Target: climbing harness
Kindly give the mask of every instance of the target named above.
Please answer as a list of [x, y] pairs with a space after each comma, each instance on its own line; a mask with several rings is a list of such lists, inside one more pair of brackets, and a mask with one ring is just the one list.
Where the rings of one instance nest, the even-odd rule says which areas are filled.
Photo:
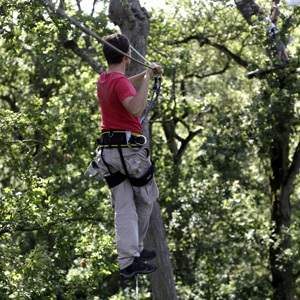
[[139, 187], [143, 186], [147, 184], [153, 179], [154, 173], [154, 166], [153, 162], [151, 162], [152, 164], [151, 165], [141, 177], [131, 177], [128, 172], [123, 154], [121, 148], [118, 148], [118, 150], [121, 160], [126, 176], [132, 185], [133, 186]]
[[[133, 132], [127, 131], [112, 131], [103, 132], [97, 142], [101, 148], [100, 152], [100, 156], [110, 175], [103, 176], [110, 188], [112, 188], [122, 183], [127, 178], [133, 186], [139, 187], [143, 186], [147, 184], [153, 179], [154, 173], [154, 164], [151, 160], [151, 166], [139, 177], [131, 177], [127, 169], [126, 164], [122, 150], [122, 148], [140, 148], [146, 144], [147, 140], [145, 136]], [[123, 173], [119, 171], [113, 172], [108, 164], [103, 157], [103, 153], [106, 148], [117, 148], [118, 150], [121, 161], [124, 171]], [[99, 158], [98, 160], [99, 155], [97, 155], [96, 159], [92, 161], [88, 169], [85, 174], [88, 176], [90, 175], [95, 176], [95, 172], [97, 175], [97, 170], [100, 172]], [[148, 152], [149, 157], [149, 149]]]
[[151, 165], [142, 176], [137, 178], [135, 177], [131, 177], [128, 172], [124, 158], [121, 148], [118, 148], [118, 150], [124, 170], [125, 174], [122, 173], [118, 171], [116, 172], [112, 172], [109, 166], [106, 162], [103, 157], [103, 148], [101, 151], [101, 157], [103, 162], [107, 168], [109, 172], [109, 175], [105, 176], [104, 177], [109, 187], [112, 188], [118, 185], [124, 181], [127, 178], [133, 186], [139, 187], [143, 186], [147, 184], [153, 179], [154, 173], [154, 164], [152, 163]]
[[[125, 179], [129, 180], [132, 186], [140, 187], [145, 185], [149, 183], [153, 178], [154, 174], [154, 164], [152, 163], [151, 165], [141, 177], [132, 177], [129, 175], [121, 148], [118, 148], [118, 150], [124, 170], [125, 174], [124, 174], [119, 171], [116, 172], [112, 172], [109, 166], [106, 162], [103, 157], [103, 148], [101, 151], [101, 157], [103, 162], [108, 170], [109, 174], [110, 175], [104, 176], [104, 177], [110, 189], [122, 183]], [[99, 168], [97, 164], [96, 163], [96, 168], [98, 167]]]

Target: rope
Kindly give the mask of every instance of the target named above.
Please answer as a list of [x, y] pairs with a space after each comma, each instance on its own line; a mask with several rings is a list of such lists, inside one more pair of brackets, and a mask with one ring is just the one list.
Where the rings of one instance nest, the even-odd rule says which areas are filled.
[[132, 57], [122, 51], [114, 46], [86, 27], [74, 18], [69, 16], [65, 13], [63, 9], [60, 8], [56, 9], [54, 5], [51, 1], [43, 0], [39, 0], [39, 2], [52, 11], [58, 15], [66, 19], [73, 24], [89, 35], [93, 36], [96, 40], [102, 43], [107, 45], [117, 52], [127, 57], [141, 65], [145, 67], [153, 69], [148, 65], [147, 65]]
[[150, 65], [151, 63], [144, 57], [131, 45], [130, 44], [130, 48], [141, 58]]
[[138, 273], [136, 276], [136, 300], [140, 299], [139, 298], [139, 294], [138, 279]]

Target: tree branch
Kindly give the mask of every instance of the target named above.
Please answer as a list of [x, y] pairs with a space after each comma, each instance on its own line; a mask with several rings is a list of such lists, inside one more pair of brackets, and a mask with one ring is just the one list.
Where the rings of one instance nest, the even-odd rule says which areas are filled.
[[285, 193], [291, 194], [293, 190], [294, 182], [297, 175], [299, 174], [300, 170], [300, 142], [299, 142], [296, 148], [295, 152], [293, 156], [292, 162], [289, 168], [288, 173], [284, 181], [284, 185]]
[[195, 40], [199, 42], [200, 47], [201, 47], [206, 44], [207, 45], [209, 45], [217, 49], [223, 53], [229, 58], [233, 60], [238, 64], [246, 68], [248, 66], [248, 62], [242, 59], [237, 55], [232, 52], [226, 47], [222, 45], [212, 42], [209, 38], [203, 35], [194, 35], [187, 37], [179, 41], [177, 41], [171, 44], [184, 44], [192, 40]]
[[101, 73], [104, 71], [104, 67], [98, 62], [93, 59], [88, 51], [89, 50], [87, 50], [80, 48], [74, 40], [69, 40], [64, 43], [64, 47], [71, 50], [77, 55], [82, 58], [82, 60], [88, 63], [96, 73], [100, 74]]
[[247, 76], [250, 80], [251, 79], [254, 77], [259, 78], [259, 79], [264, 77], [269, 74], [274, 73], [275, 73], [286, 68], [288, 68], [287, 72], [290, 74], [294, 74], [298, 72], [297, 69], [294, 69], [292, 68], [288, 65], [277, 65], [279, 66], [272, 67], [268, 69], [264, 69], [264, 70], [257, 69], [248, 73]]
[[191, 140], [196, 136], [203, 131], [203, 127], [200, 127], [200, 128], [192, 132], [189, 132], [189, 134], [187, 138], [182, 142], [180, 147], [177, 152], [175, 159], [176, 166], [181, 160], [182, 156], [183, 156], [188, 145]]
[[16, 102], [17, 101], [14, 101], [11, 97], [4, 95], [2, 96], [0, 96], [0, 99], [3, 101], [7, 102], [9, 105], [12, 111], [16, 113], [17, 111], [18, 113], [20, 109], [17, 107]]
[[187, 78], [195, 78], [193, 77], [200, 79], [201, 79], [215, 75], [219, 75], [224, 73], [228, 69], [230, 64], [228, 60], [226, 64], [222, 69], [214, 71], [212, 71], [212, 72], [201, 75], [196, 74], [198, 73], [192, 74], [188, 74], [184, 76]]
[[219, 50], [223, 53], [229, 58], [233, 60], [238, 64], [246, 68], [248, 66], [248, 62], [240, 58], [240, 57], [233, 53], [226, 47], [222, 45], [212, 42], [209, 40], [207, 40], [207, 44]]

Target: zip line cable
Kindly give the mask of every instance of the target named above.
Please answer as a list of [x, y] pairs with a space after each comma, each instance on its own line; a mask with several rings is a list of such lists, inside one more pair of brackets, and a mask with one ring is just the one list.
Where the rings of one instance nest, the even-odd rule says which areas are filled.
[[[41, 3], [47, 8], [54, 12], [58, 15], [66, 19], [79, 28], [84, 32], [92, 36], [98, 41], [110, 47], [117, 52], [121, 54], [143, 66], [152, 69], [154, 69], [148, 65], [147, 65], [132, 57], [122, 51], [102, 38], [100, 36], [89, 29], [74, 18], [69, 16], [65, 13], [63, 9], [60, 8], [56, 9], [54, 5], [51, 1], [43, 0], [39, 0], [40, 4]], [[140, 53], [131, 46], [130, 46], [132, 50], [138, 54], [143, 60], [149, 64], [151, 63], [145, 59]]]
[[144, 57], [131, 45], [130, 44], [130, 48], [141, 58], [150, 65], [151, 63]]

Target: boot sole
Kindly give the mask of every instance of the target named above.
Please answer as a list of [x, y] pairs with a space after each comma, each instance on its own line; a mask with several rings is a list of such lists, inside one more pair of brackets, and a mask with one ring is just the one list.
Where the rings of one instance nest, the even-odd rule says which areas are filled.
[[157, 267], [154, 267], [156, 268], [150, 270], [146, 270], [142, 271], [143, 270], [138, 271], [134, 271], [133, 273], [126, 275], [121, 273], [120, 275], [122, 278], [123, 279], [127, 280], [131, 279], [136, 276], [136, 275], [141, 274], [143, 275], [152, 273], [156, 271], [157, 269]]

